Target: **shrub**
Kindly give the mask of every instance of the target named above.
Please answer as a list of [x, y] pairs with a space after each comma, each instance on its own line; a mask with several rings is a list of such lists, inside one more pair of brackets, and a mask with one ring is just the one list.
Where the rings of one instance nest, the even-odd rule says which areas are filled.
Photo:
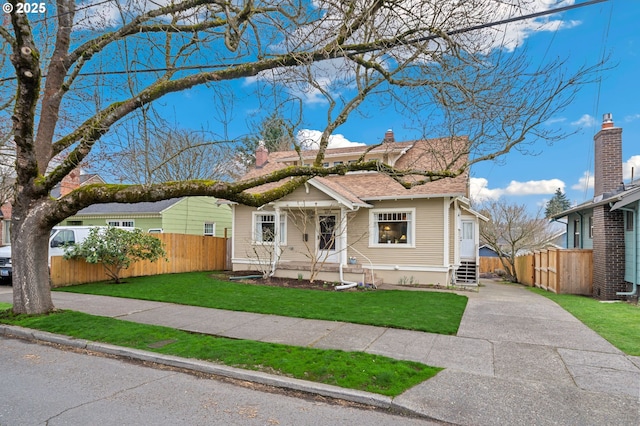
[[100, 228], [96, 227], [90, 230], [89, 236], [81, 243], [70, 246], [65, 252], [64, 258], [83, 258], [86, 262], [96, 264], [101, 262], [107, 275], [116, 283], [120, 283], [120, 273], [122, 269], [126, 269], [134, 262], [140, 260], [149, 260], [153, 262], [166, 255], [162, 242], [157, 238], [138, 229], [128, 230], [115, 227]]

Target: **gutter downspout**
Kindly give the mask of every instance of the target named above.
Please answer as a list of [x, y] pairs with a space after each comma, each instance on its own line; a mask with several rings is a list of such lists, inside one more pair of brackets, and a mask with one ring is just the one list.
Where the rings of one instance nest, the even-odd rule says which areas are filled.
[[[637, 226], [634, 226], [634, 248], [633, 252], [634, 266], [634, 274], [632, 284], [632, 291], [628, 292], [616, 292], [616, 296], [634, 296], [637, 294], [638, 286], [637, 282], [638, 267], [637, 250], [638, 252], [637, 230]], [[633, 218], [634, 222], [637, 222], [636, 218], [637, 214], [635, 210], [630, 208], [620, 207], [619, 210], [625, 211], [629, 211], [633, 212]], [[610, 203], [611, 208], [613, 203]]]
[[[580, 238], [580, 247], [578, 248], [583, 249], [584, 247], [584, 234], [583, 230], [584, 224], [584, 218], [583, 214], [579, 211], [575, 212], [580, 216], [580, 234], [579, 232]], [[574, 228], [574, 235], [576, 230]], [[567, 237], [568, 239], [568, 234]]]
[[[458, 197], [453, 197], [448, 204], [446, 214], [448, 219], [452, 203], [454, 206], [454, 233], [453, 237], [454, 251], [454, 259], [449, 259], [448, 270], [448, 282], [452, 285], [456, 285], [456, 272], [460, 265], [460, 250], [459, 229], [461, 225], [461, 219], [458, 208]], [[451, 237], [449, 233], [447, 228], [447, 238]], [[447, 223], [449, 230], [452, 224]]]

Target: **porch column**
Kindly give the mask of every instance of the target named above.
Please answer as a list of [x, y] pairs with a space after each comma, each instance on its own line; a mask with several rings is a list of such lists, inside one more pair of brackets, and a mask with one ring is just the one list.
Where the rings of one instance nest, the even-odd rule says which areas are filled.
[[341, 254], [340, 257], [340, 263], [345, 265], [348, 264], [347, 257], [348, 259], [347, 246], [348, 242], [347, 235], [347, 213], [345, 208], [341, 206], [340, 215], [340, 223], [339, 234]]

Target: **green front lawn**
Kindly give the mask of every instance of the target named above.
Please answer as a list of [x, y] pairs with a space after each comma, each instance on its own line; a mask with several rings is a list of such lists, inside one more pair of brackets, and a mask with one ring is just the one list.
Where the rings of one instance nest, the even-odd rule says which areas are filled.
[[468, 298], [453, 293], [392, 290], [360, 291], [343, 292], [310, 290], [252, 285], [215, 279], [210, 272], [193, 272], [195, 273], [174, 274], [129, 278], [125, 284], [94, 283], [55, 289], [61, 291], [158, 301], [213, 308], [304, 318], [347, 322], [370, 325], [414, 330], [449, 335], [456, 335]]
[[626, 303], [604, 303], [588, 297], [582, 296], [558, 294], [535, 288], [532, 291], [547, 297], [555, 302], [597, 333], [619, 349], [629, 355], [640, 356], [640, 306]]
[[347, 352], [336, 350], [325, 350], [251, 341], [223, 338], [181, 331], [165, 327], [141, 324], [71, 311], [58, 311], [52, 314], [35, 316], [13, 315], [9, 309], [0, 313], [0, 323], [9, 324], [61, 334], [77, 338], [183, 357], [200, 359], [251, 370], [258, 370], [291, 377], [391, 396], [395, 396], [438, 373], [441, 369], [414, 362], [396, 360], [381, 356], [357, 352]]

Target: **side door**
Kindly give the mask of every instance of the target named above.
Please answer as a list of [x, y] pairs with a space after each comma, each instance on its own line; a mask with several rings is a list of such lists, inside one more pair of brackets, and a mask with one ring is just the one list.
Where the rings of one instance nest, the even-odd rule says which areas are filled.
[[476, 255], [475, 222], [472, 220], [464, 220], [464, 218], [461, 222], [460, 249], [460, 255], [461, 259], [475, 259]]

